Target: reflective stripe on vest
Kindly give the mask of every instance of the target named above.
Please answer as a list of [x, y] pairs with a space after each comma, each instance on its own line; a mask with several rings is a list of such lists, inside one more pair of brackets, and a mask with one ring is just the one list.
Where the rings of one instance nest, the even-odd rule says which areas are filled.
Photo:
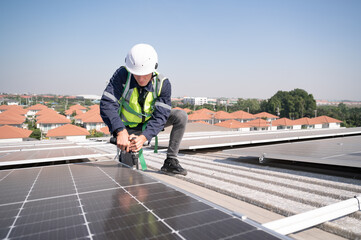
[[[131, 127], [136, 127], [139, 123], [143, 123], [149, 120], [155, 108], [155, 101], [160, 94], [163, 82], [166, 78], [162, 78], [157, 74], [153, 77], [152, 82], [153, 88], [153, 92], [148, 92], [144, 102], [143, 110], [138, 101], [139, 93], [137, 88], [129, 89], [130, 87], [131, 73], [128, 72], [128, 76], [121, 99], [119, 101], [120, 107], [118, 113], [122, 120], [125, 125]], [[167, 105], [169, 108], [171, 107]]]

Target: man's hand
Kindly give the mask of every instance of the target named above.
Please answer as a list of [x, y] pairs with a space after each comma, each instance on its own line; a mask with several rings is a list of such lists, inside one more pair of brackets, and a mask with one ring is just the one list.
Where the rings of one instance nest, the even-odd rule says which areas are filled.
[[134, 152], [138, 152], [143, 146], [144, 144], [147, 140], [145, 136], [143, 135], [137, 136], [132, 134], [132, 135], [129, 136], [130, 142], [130, 150]]
[[118, 148], [119, 148], [123, 151], [129, 152], [130, 146], [129, 135], [126, 129], [121, 130], [123, 131], [118, 132], [117, 137], [117, 144]]

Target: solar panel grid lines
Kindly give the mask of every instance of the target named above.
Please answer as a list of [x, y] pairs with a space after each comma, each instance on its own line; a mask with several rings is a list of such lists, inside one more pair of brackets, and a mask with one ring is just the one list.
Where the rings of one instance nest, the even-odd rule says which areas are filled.
[[[158, 221], [161, 221], [161, 218], [158, 216], [150, 209], [146, 206], [133, 195], [123, 187], [116, 181], [104, 171], [98, 167], [99, 169], [103, 171], [104, 175], [105, 174], [110, 178], [117, 184], [127, 193], [133, 198], [149, 212], [150, 212], [156, 217]], [[165, 223], [164, 222], [165, 226], [166, 226], [170, 229], [172, 233], [174, 233], [179, 237], [182, 239], [184, 239], [183, 237], [179, 235], [179, 233], [172, 228], [172, 227]]]
[[84, 223], [86, 227], [88, 232], [88, 236], [86, 236], [92, 240], [93, 239], [93, 235], [90, 230], [89, 225], [89, 221], [88, 223], [87, 218], [84, 211], [83, 206], [80, 199], [79, 194], [76, 183], [75, 182], [73, 174], [71, 170], [70, 165], [68, 165], [68, 166], [70, 173], [71, 178], [73, 182], [73, 186], [74, 186], [76, 193], [78, 203], [79, 201], [79, 206], [81, 210], [81, 215], [82, 215], [84, 219]]
[[[189, 155], [179, 155], [179, 163], [186, 169], [194, 170], [195, 172], [189, 171], [187, 177], [178, 177], [182, 179], [237, 198], [256, 205], [265, 207], [274, 211], [278, 211], [287, 215], [300, 213], [322, 206], [341, 201], [343, 199], [348, 199], [360, 193], [361, 189], [360, 180], [321, 174], [305, 172], [289, 169], [278, 169], [277, 167], [258, 165], [243, 162], [243, 158], [239, 158], [218, 152], [214, 157], [214, 153]], [[343, 231], [349, 231], [356, 236], [360, 236], [359, 222], [360, 214], [356, 213], [351, 216], [348, 216], [330, 223], [325, 223], [330, 230], [330, 224], [334, 232]], [[254, 175], [258, 175], [259, 184], [254, 186], [259, 186], [276, 191], [277, 197], [283, 194], [286, 198], [281, 198], [275, 197], [260, 188], [260, 190], [247, 188], [241, 188], [238, 183], [242, 183]], [[155, 154], [148, 151], [145, 156], [147, 160], [147, 164], [150, 169], [159, 169], [162, 165], [161, 157], [162, 153]], [[222, 172], [226, 175], [238, 175], [238, 172], [246, 178], [242, 180], [234, 178], [226, 179], [220, 178]], [[264, 183], [274, 182], [276, 185], [269, 187]], [[297, 199], [292, 201], [285, 193]], [[287, 188], [278, 188], [279, 183]], [[311, 198], [308, 192], [315, 194]], [[208, 173], [205, 177], [203, 173]]]
[[12, 171], [13, 171], [15, 170], [12, 170], [8, 171], [0, 172], [0, 182], [12, 173]]
[[19, 210], [19, 211], [15, 217], [14, 221], [10, 227], [10, 229], [5, 238], [6, 239], [8, 239], [12, 231], [15, 226], [16, 222], [20, 215], [21, 211], [22, 211], [27, 200], [30, 195], [30, 193], [34, 186], [40, 174], [42, 169], [40, 169], [34, 181], [31, 186], [31, 188], [30, 188], [28, 193], [25, 198], [24, 201], [21, 206]]
[[[4, 230], [8, 235], [9, 227], [13, 225], [9, 239], [35, 238], [39, 239], [83, 239], [92, 237], [92, 239], [109, 239], [113, 238], [132, 239], [190, 239], [194, 238], [199, 239], [194, 233], [198, 231], [193, 225], [217, 227], [219, 220], [213, 218], [217, 216], [224, 216], [228, 219], [234, 218], [197, 199], [176, 190], [129, 168], [123, 168], [113, 161], [105, 161], [103, 162], [74, 164], [40, 167], [29, 169], [19, 169], [11, 172], [5, 171], [7, 176], [0, 184], [0, 189], [3, 182], [8, 178], [13, 180], [15, 175], [28, 172], [26, 179], [29, 185], [22, 190], [22, 201], [16, 202], [8, 202], [0, 205], [0, 216], [7, 216], [7, 218], [0, 217], [1, 226], [10, 226], [4, 228], [0, 227], [0, 238], [4, 238]], [[184, 217], [200, 220], [193, 223], [191, 227], [183, 227], [176, 229], [171, 225], [175, 222], [184, 222]], [[9, 223], [8, 219], [13, 219], [18, 214], [16, 224]], [[222, 233], [214, 233], [214, 238], [222, 237]], [[233, 224], [239, 224], [240, 219], [234, 219]], [[98, 185], [92, 178], [104, 183]], [[47, 187], [46, 183], [53, 185], [54, 189]], [[196, 214], [200, 214], [209, 219], [203, 219]], [[185, 238], [181, 231], [190, 236]], [[67, 190], [63, 190], [64, 185], [68, 186]], [[21, 214], [17, 209], [22, 206]], [[86, 184], [94, 186], [87, 188]], [[238, 231], [238, 235], [245, 234]], [[206, 217], [211, 213], [212, 217]], [[265, 231], [263, 235], [269, 235]], [[18, 184], [23, 182], [17, 180]]]

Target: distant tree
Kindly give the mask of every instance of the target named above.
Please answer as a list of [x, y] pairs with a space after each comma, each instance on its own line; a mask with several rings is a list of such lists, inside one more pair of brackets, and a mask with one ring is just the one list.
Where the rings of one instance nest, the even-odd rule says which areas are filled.
[[308, 94], [305, 90], [299, 89], [295, 89], [289, 92], [285, 91], [279, 91], [267, 101], [267, 104], [262, 102], [262, 108], [268, 112], [275, 115], [279, 112], [281, 117], [285, 117], [293, 119], [301, 118], [306, 116], [311, 117], [313, 113], [316, 108], [316, 102], [312, 94]]
[[40, 140], [41, 138], [41, 133], [40, 129], [33, 129], [33, 131], [30, 136], [30, 138], [34, 138]]
[[93, 129], [89, 131], [90, 135], [87, 135], [87, 138], [96, 137], [102, 137], [105, 135], [101, 132], [99, 132], [94, 129]]
[[86, 99], [84, 103], [85, 106], [89, 106], [93, 105], [92, 101], [88, 99]]
[[248, 112], [246, 111], [248, 111], [253, 114], [259, 112], [261, 108], [260, 103], [260, 101], [256, 99], [247, 99], [239, 98], [236, 104], [235, 109], [236, 111], [241, 110]]

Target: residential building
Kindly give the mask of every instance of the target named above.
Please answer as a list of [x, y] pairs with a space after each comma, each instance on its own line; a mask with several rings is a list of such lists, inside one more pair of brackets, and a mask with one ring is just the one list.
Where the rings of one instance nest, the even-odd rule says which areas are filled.
[[6, 110], [0, 113], [0, 126], [7, 125], [20, 128], [25, 128], [27, 127], [25, 123], [26, 119], [24, 111], [24, 109], [12, 108], [8, 109], [10, 110]]
[[193, 105], [201, 105], [206, 104], [208, 103], [207, 98], [208, 97], [184, 97], [183, 102], [183, 103], [187, 104], [186, 103]]
[[40, 104], [35, 104], [37, 105], [34, 105], [30, 107], [27, 108], [28, 112], [27, 113], [27, 117], [31, 117], [35, 116], [36, 113], [41, 110], [49, 108], [44, 105]]
[[205, 112], [195, 112], [197, 113], [193, 113], [189, 115], [188, 116], [188, 123], [196, 122], [200, 121], [204, 121], [205, 122], [213, 125], [214, 123], [214, 117], [212, 117], [212, 114]]
[[214, 124], [217, 123], [225, 121], [234, 119], [234, 116], [231, 114], [224, 111], [217, 111], [217, 112], [212, 115], [212, 116], [214, 119]]
[[54, 140], [61, 139], [65, 139], [71, 141], [82, 141], [86, 140], [86, 136], [90, 134], [89, 133], [86, 129], [71, 124], [67, 124], [62, 126], [49, 130], [46, 136], [47, 137]]
[[342, 121], [326, 116], [320, 116], [312, 119], [314, 126], [314, 128], [340, 128], [340, 123], [342, 123]]
[[279, 117], [269, 113], [265, 112], [260, 112], [262, 113], [254, 114], [254, 116], [256, 119], [259, 118], [265, 119], [267, 121], [272, 121], [278, 119]]
[[256, 117], [254, 115], [244, 111], [240, 110], [232, 113], [231, 114], [234, 118], [236, 120], [242, 122], [246, 122], [256, 119]]
[[260, 119], [256, 119], [248, 122], [246, 123], [250, 126], [250, 130], [253, 131], [261, 131], [270, 130], [270, 123], [267, 121], [263, 119], [259, 118]]
[[305, 118], [302, 118], [294, 120], [294, 127], [296, 127], [298, 129], [313, 129], [314, 127], [314, 121], [311, 119], [307, 117], [303, 117]]
[[100, 131], [100, 129], [106, 126], [102, 119], [100, 115], [100, 110], [99, 105], [93, 105], [89, 107], [91, 109], [85, 113], [78, 115], [74, 117], [75, 121], [75, 123], [81, 124], [88, 130], [96, 129], [94, 130], [99, 131]]
[[247, 132], [249, 132], [251, 128], [251, 126], [247, 123], [242, 123], [236, 120], [232, 120], [234, 119], [230, 120], [229, 120], [217, 123], [214, 125], [219, 126], [234, 129], [238, 131]]
[[0, 126], [0, 142], [19, 142], [24, 141], [24, 139], [29, 137], [31, 135], [32, 131], [25, 129], [11, 126], [7, 125], [3, 125], [5, 126]]
[[52, 114], [47, 114], [39, 116], [38, 116], [36, 120], [37, 128], [39, 128], [43, 133], [47, 133], [50, 130], [72, 122], [64, 116], [63, 115], [51, 113]]
[[290, 130], [295, 129], [293, 130], [300, 129], [301, 129], [301, 125], [297, 125], [294, 120], [291, 120], [287, 118], [280, 118], [282, 119], [273, 120], [275, 121], [270, 121], [270, 126], [271, 130]]
[[65, 111], [66, 117], [69, 119], [71, 119], [71, 115], [72, 116], [74, 112], [76, 116], [77, 115], [80, 115], [86, 112], [87, 110], [88, 109], [78, 104], [74, 105], [73, 105], [69, 107], [69, 109]]

